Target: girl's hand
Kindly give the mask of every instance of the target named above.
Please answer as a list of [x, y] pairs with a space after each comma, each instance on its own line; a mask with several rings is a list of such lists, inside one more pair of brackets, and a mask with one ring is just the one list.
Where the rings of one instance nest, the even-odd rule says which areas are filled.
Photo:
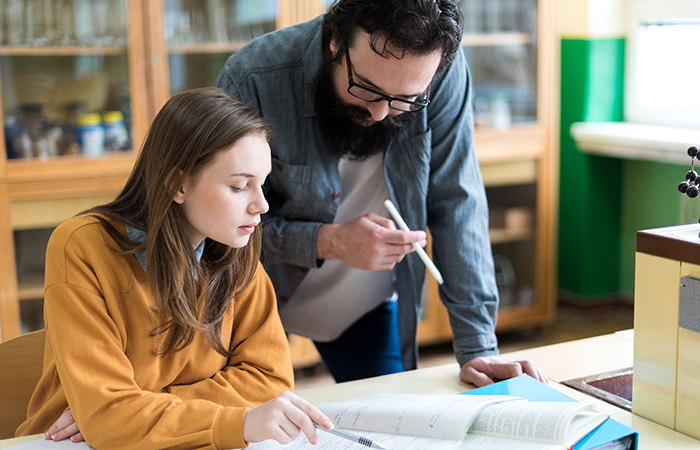
[[275, 398], [257, 407], [248, 410], [243, 423], [243, 437], [246, 442], [257, 442], [269, 439], [273, 439], [282, 444], [290, 443], [302, 430], [312, 444], [319, 442], [314, 422], [324, 428], [333, 429], [332, 422], [319, 410], [315, 406], [291, 392], [287, 391]]
[[71, 409], [65, 411], [59, 418], [45, 433], [45, 438], [48, 440], [59, 441], [68, 438], [75, 443], [85, 441], [77, 426], [70, 410]]

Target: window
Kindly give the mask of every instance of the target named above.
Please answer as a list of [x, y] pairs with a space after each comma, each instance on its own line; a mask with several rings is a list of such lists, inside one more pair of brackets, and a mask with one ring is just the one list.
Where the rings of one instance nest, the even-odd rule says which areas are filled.
[[636, 0], [629, 2], [627, 50], [625, 77], [625, 121], [631, 122], [700, 129], [700, 54], [697, 49], [700, 41], [700, 2], [684, 0]]

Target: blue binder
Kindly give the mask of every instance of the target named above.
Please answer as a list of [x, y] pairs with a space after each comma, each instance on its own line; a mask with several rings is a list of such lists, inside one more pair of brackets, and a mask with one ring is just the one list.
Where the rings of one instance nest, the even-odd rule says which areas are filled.
[[[575, 400], [547, 385], [538, 381], [526, 374], [515, 378], [502, 381], [466, 392], [463, 394], [476, 395], [514, 395], [531, 401], [562, 402], [570, 402]], [[631, 449], [637, 450], [638, 444], [638, 432], [612, 419], [608, 419], [573, 446], [573, 450], [590, 450], [607, 443], [630, 436], [632, 437]]]

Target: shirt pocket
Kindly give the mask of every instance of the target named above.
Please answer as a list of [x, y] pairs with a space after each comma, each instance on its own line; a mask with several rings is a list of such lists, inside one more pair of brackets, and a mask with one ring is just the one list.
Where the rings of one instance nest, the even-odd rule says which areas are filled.
[[304, 194], [308, 191], [311, 178], [311, 167], [306, 165], [297, 165], [289, 164], [273, 157], [272, 160], [272, 170], [265, 183], [266, 198], [270, 206], [270, 211], [279, 211], [279, 213], [287, 217], [294, 217], [304, 210], [304, 201], [308, 196]]
[[389, 152], [393, 154], [392, 163], [397, 170], [392, 173], [401, 174], [393, 179], [397, 193], [406, 190], [409, 192], [414, 192], [416, 187], [419, 189], [418, 193], [420, 198], [424, 199], [427, 194], [429, 185], [430, 177], [431, 139], [432, 135], [429, 129], [426, 132], [406, 139], [395, 142]]

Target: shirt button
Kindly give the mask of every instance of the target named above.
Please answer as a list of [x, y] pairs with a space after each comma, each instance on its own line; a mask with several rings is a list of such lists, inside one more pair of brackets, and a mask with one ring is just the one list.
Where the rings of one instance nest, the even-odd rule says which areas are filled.
[[278, 296], [278, 300], [283, 303], [288, 301], [288, 297], [284, 296], [280, 296], [279, 298]]
[[333, 199], [336, 200], [338, 200], [340, 198], [340, 194], [339, 192], [335, 192], [333, 195]]
[[280, 163], [276, 163], [275, 167], [278, 171], [282, 171], [283, 169], [283, 165]]
[[310, 269], [303, 267], [299, 267], [300, 272], [305, 273]]

